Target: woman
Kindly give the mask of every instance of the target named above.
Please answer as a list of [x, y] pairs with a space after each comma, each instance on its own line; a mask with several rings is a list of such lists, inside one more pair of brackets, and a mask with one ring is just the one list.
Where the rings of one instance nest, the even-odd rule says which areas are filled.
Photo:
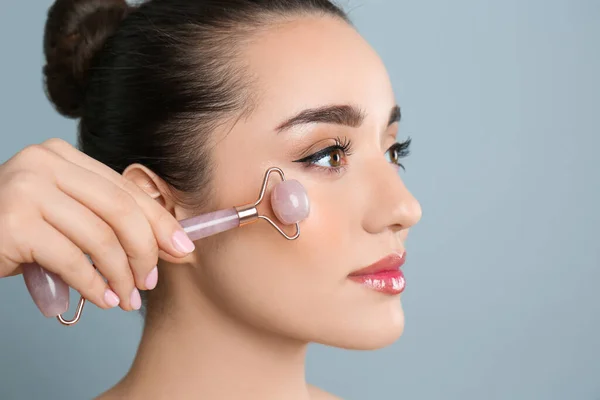
[[[20, 265], [36, 262], [58, 275], [97, 307], [135, 310], [145, 306], [145, 329], [136, 357], [128, 374], [99, 399], [330, 399], [336, 397], [305, 384], [304, 359], [308, 342], [355, 349], [375, 349], [393, 343], [403, 331], [403, 312], [398, 298], [404, 281], [391, 289], [376, 286], [381, 281], [364, 278], [365, 268], [381, 260], [399, 267], [404, 260], [406, 232], [420, 219], [421, 208], [402, 183], [398, 171], [411, 141], [396, 142], [400, 115], [385, 67], [371, 47], [360, 37], [341, 10], [327, 0], [234, 0], [222, 1], [150, 0], [132, 9], [120, 0], [58, 0], [50, 10], [45, 35], [46, 91], [60, 113], [79, 120], [79, 150], [57, 139], [26, 148], [0, 167], [0, 277], [21, 273]], [[299, 239], [287, 242], [267, 223], [254, 224], [191, 243], [176, 221], [205, 212], [254, 201], [267, 167], [282, 167], [288, 179], [300, 180], [309, 194], [311, 209]], [[46, 317], [63, 312], [37, 302]], [[106, 283], [84, 255], [89, 255]]]

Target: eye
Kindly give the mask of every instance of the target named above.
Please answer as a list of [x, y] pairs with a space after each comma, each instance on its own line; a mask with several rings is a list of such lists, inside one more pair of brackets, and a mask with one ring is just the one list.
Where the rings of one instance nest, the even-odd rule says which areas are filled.
[[396, 143], [389, 148], [386, 152], [386, 157], [389, 162], [396, 165], [400, 167], [404, 170], [405, 169], [401, 162], [400, 162], [403, 158], [407, 157], [410, 153], [410, 146], [411, 140], [409, 137], [405, 142]]
[[338, 148], [332, 148], [328, 149], [328, 153], [321, 156], [317, 159], [312, 162], [313, 164], [321, 167], [336, 168], [340, 168], [343, 164], [344, 158], [346, 155], [343, 150], [344, 149]]
[[325, 148], [304, 158], [294, 161], [306, 164], [308, 166], [326, 170], [329, 171], [340, 172], [346, 165], [348, 156], [351, 154], [352, 143], [347, 139], [336, 138], [334, 145]]

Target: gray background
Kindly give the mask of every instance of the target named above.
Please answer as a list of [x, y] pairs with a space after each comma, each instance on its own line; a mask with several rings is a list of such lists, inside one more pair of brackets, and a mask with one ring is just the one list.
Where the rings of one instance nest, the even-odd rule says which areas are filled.
[[[308, 380], [348, 399], [600, 399], [600, 301], [597, 294], [600, 281], [600, 211], [600, 119], [600, 2], [591, 0], [566, 1], [376, 1], [345, 1], [359, 29], [381, 54], [388, 67], [403, 111], [402, 134], [413, 136], [413, 155], [408, 159], [405, 180], [424, 207], [424, 217], [409, 239], [410, 259], [405, 269], [408, 285], [404, 298], [407, 326], [402, 340], [382, 351], [356, 352], [311, 346], [308, 365]], [[102, 312], [89, 305], [82, 324], [70, 330], [42, 317], [29, 297], [21, 277], [0, 280], [0, 399], [88, 399], [116, 382], [128, 369], [141, 332], [140, 316], [116, 310]], [[0, 77], [0, 161], [4, 161], [22, 147], [55, 136], [74, 142], [75, 123], [57, 115], [43, 95], [41, 83], [41, 41], [48, 1], [2, 0], [0, 11], [1, 72]], [[66, 387], [69, 395], [59, 394]]]

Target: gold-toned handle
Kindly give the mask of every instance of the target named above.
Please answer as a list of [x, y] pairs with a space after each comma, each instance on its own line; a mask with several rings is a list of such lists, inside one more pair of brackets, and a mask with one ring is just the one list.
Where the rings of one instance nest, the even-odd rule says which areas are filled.
[[83, 296], [80, 296], [80, 299], [77, 308], [76, 313], [72, 320], [68, 320], [64, 319], [62, 315], [58, 315], [56, 318], [58, 319], [60, 323], [66, 326], [71, 326], [77, 323], [80, 319], [84, 305], [86, 300]]
[[[267, 185], [268, 180], [271, 173], [276, 172], [281, 176], [282, 181], [286, 180], [284, 172], [280, 168], [276, 167], [272, 167], [267, 170], [265, 175], [260, 193], [258, 200], [254, 203], [253, 207], [256, 208], [261, 201], [263, 200]], [[259, 218], [265, 220], [271, 224], [282, 236], [289, 240], [294, 240], [298, 238], [300, 234], [300, 230], [299, 223], [295, 223], [296, 229], [296, 233], [292, 236], [287, 235], [282, 229], [269, 218], [265, 216], [261, 215], [255, 215]]]
[[275, 228], [276, 228], [279, 233], [289, 240], [294, 240], [298, 238], [300, 234], [300, 230], [299, 223], [295, 223], [296, 228], [296, 232], [295, 235], [291, 236], [287, 235], [280, 227], [275, 224], [272, 220], [265, 216], [260, 215], [257, 217], [267, 221]]
[[[62, 314], [56, 317], [59, 322], [63, 325], [68, 326], [72, 326], [76, 324], [80, 320], [82, 313], [86, 300], [83, 296], [80, 296], [75, 315], [74, 315], [73, 319], [69, 320], [65, 319]], [[97, 269], [93, 263], [93, 262], [90, 257], [86, 255], [94, 268], [97, 272]]]
[[266, 190], [267, 184], [269, 177], [272, 172], [276, 172], [281, 176], [282, 180], [282, 181], [286, 181], [284, 173], [280, 168], [276, 167], [272, 167], [267, 170], [267, 171], [264, 178], [261, 190], [259, 196], [258, 200], [254, 203], [254, 207], [258, 206], [262, 201]]

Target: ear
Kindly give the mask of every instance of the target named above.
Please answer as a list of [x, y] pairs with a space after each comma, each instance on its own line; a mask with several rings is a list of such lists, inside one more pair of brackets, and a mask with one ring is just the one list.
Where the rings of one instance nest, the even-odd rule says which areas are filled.
[[160, 204], [171, 212], [172, 208], [168, 208], [168, 203], [170, 202], [171, 196], [169, 186], [165, 181], [145, 166], [135, 163], [137, 164], [132, 164], [127, 167], [122, 174], [123, 177], [132, 182]]
[[[161, 178], [148, 168], [140, 164], [135, 163], [128, 166], [122, 174], [124, 178], [132, 182], [162, 206], [167, 211], [176, 218], [181, 217], [185, 212], [174, 200], [170, 186]], [[195, 251], [185, 257], [181, 258], [175, 258], [160, 250], [159, 257], [167, 262], [175, 264], [194, 264], [195, 260]]]

